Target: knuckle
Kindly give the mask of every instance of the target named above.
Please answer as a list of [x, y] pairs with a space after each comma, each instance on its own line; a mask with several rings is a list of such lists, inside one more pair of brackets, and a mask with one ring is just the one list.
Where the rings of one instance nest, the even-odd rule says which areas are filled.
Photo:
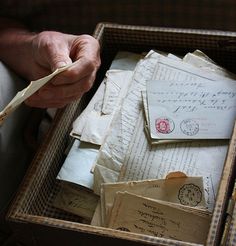
[[92, 71], [91, 72], [98, 69], [100, 65], [100, 59], [92, 58], [86, 58], [84, 62], [86, 67], [88, 70], [88, 71]]
[[99, 67], [101, 62], [100, 59], [100, 45], [98, 41], [98, 40], [91, 36], [86, 34], [82, 34], [84, 35], [81, 35], [79, 39], [80, 39], [80, 44], [81, 42], [82, 46], [89, 47], [93, 52], [93, 56], [92, 54], [90, 58], [87, 57], [89, 63], [90, 62], [96, 68], [98, 68]]
[[90, 84], [92, 83], [86, 82], [88, 83], [84, 83], [83, 86], [83, 91], [86, 92], [90, 90], [92, 85]]
[[98, 39], [96, 39], [90, 35], [86, 34], [83, 34], [79, 36], [81, 41], [83, 41], [85, 43], [91, 43], [99, 45], [99, 42], [96, 40]]
[[83, 84], [82, 88], [83, 92], [86, 92], [90, 90], [93, 84], [95, 77], [96, 76], [91, 75], [93, 76], [89, 76], [91, 77], [84, 83]]
[[44, 40], [41, 44], [42, 48], [48, 53], [50, 53], [53, 48], [53, 44], [50, 39], [44, 39]]
[[41, 47], [47, 51], [49, 52], [53, 50], [55, 46], [60, 46], [60, 36], [57, 32], [49, 31], [44, 31], [38, 34], [38, 39]]
[[75, 69], [71, 69], [69, 73], [68, 72], [66, 76], [67, 78], [67, 79], [72, 81], [76, 79], [78, 76], [78, 71]]

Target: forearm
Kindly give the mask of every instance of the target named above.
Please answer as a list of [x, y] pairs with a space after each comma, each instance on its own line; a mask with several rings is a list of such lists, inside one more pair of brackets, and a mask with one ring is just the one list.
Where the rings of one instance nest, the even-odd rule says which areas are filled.
[[12, 69], [24, 78], [29, 79], [31, 78], [30, 71], [31, 70], [30, 66], [32, 58], [32, 54], [31, 43], [34, 37], [34, 34], [28, 31], [26, 27], [20, 23], [8, 19], [2, 18], [0, 20], [0, 60], [6, 64]]

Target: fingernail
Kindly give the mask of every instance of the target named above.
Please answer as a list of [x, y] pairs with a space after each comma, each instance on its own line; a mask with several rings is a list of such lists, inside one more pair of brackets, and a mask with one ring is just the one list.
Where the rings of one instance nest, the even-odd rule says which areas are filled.
[[53, 71], [59, 68], [61, 68], [67, 65], [67, 63], [63, 61], [59, 61], [61, 62], [57, 62], [53, 67]]

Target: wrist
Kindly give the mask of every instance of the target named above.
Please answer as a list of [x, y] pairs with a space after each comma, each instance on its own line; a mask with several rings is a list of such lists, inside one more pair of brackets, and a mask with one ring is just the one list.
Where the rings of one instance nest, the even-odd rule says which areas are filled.
[[30, 66], [32, 58], [32, 41], [36, 35], [30, 32], [26, 29], [22, 27], [9, 27], [4, 29], [2, 27], [0, 30], [0, 59], [6, 64], [13, 70], [21, 76], [27, 79], [30, 79], [30, 73], [31, 69]]

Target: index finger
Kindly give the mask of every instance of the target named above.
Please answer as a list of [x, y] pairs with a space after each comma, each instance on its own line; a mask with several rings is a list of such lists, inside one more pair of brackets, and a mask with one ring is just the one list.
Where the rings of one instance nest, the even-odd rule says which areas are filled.
[[74, 38], [71, 47], [70, 55], [73, 61], [75, 61], [73, 65], [70, 67], [64, 72], [54, 78], [51, 82], [56, 85], [68, 83], [74, 83], [92, 74], [92, 73], [96, 72], [100, 65], [100, 49], [98, 41], [92, 37], [88, 35], [81, 35], [81, 36]]

